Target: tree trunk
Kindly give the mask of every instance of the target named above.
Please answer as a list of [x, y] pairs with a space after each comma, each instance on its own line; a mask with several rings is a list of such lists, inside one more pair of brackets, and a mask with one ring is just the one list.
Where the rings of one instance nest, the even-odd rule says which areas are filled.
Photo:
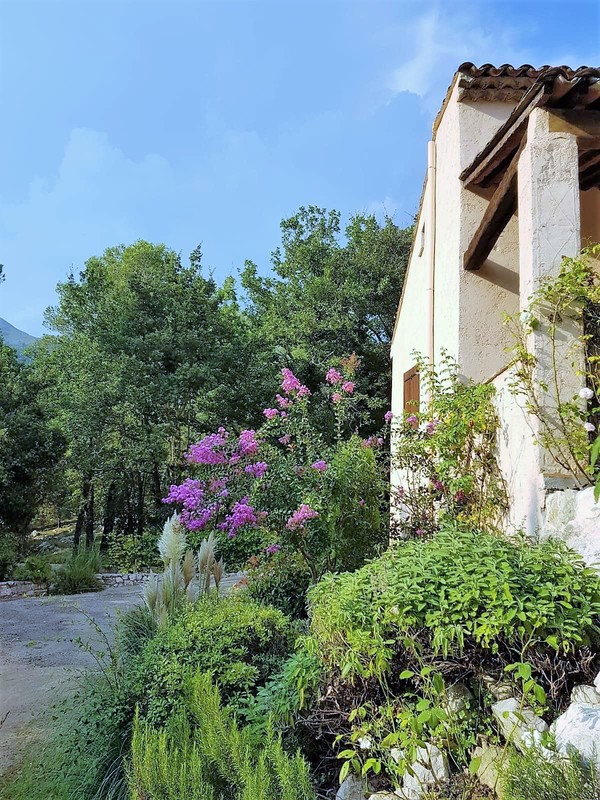
[[114, 532], [116, 511], [116, 488], [113, 480], [109, 486], [105, 501], [102, 536], [100, 545], [100, 549], [103, 553], [108, 549], [110, 533]]
[[144, 508], [145, 491], [144, 490], [144, 482], [142, 474], [138, 471], [137, 476], [137, 507], [136, 511], [137, 521], [137, 533], [140, 538], [143, 532], [145, 519]]
[[94, 485], [92, 481], [90, 485], [89, 499], [87, 511], [87, 517], [85, 529], [86, 537], [86, 548], [91, 549], [94, 545], [94, 524], [95, 520], [94, 495]]

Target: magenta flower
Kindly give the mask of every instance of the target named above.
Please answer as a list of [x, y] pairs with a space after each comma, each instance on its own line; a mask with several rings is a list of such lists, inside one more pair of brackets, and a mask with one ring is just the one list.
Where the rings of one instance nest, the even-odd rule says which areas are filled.
[[393, 414], [391, 410], [389, 410], [385, 413], [384, 417], [385, 423], [388, 424], [392, 421], [393, 418]]
[[355, 387], [355, 383], [351, 381], [347, 381], [343, 383], [342, 388], [343, 391], [348, 394], [352, 394], [354, 391]]
[[285, 394], [289, 394], [290, 392], [299, 390], [302, 385], [298, 378], [296, 377], [290, 369], [286, 368], [281, 370], [282, 378], [281, 386]]
[[246, 525], [254, 527], [258, 524], [260, 516], [248, 502], [248, 497], [244, 497], [239, 501], [235, 502], [232, 507], [230, 512], [219, 526], [221, 530], [227, 530], [229, 538], [234, 538], [237, 534], [240, 528]]
[[288, 398], [284, 397], [280, 394], [276, 394], [276, 401], [278, 405], [279, 405], [281, 409], [286, 409], [292, 406], [292, 401]]
[[315, 470], [319, 472], [325, 472], [328, 468], [328, 464], [322, 459], [313, 462], [311, 466], [314, 470]]
[[[240, 434], [238, 441], [238, 448], [240, 455], [244, 457], [253, 455], [259, 450], [259, 443], [256, 438], [256, 431], [249, 429], [251, 430], [243, 430]], [[278, 414], [276, 410], [274, 414]]]
[[286, 434], [278, 438], [279, 442], [284, 445], [289, 445], [291, 438], [290, 434]]
[[310, 390], [307, 386], [302, 384], [298, 389], [298, 397], [307, 397], [311, 395], [311, 391]]
[[221, 427], [218, 433], [209, 435], [190, 447], [186, 455], [188, 462], [205, 465], [217, 465], [226, 463], [226, 458], [223, 452], [218, 449], [225, 445], [228, 433]]
[[433, 420], [428, 422], [426, 426], [426, 430], [428, 434], [433, 435], [431, 434], [435, 433], [436, 429], [439, 424], [439, 420], [435, 419]]
[[273, 419], [274, 417], [278, 416], [278, 410], [274, 408], [265, 408], [263, 411], [263, 415], [269, 420]]
[[181, 485], [171, 485], [167, 497], [163, 498], [162, 502], [170, 504], [180, 503], [187, 511], [194, 511], [200, 506], [204, 499], [204, 493], [205, 485], [201, 481], [192, 479], [186, 479]]
[[418, 537], [423, 537], [425, 533], [424, 529], [420, 528], [418, 528], [415, 532]]
[[313, 509], [307, 504], [301, 504], [298, 509], [296, 509], [287, 521], [286, 528], [290, 530], [295, 530], [303, 528], [305, 523], [310, 520], [319, 516], [319, 512]]
[[266, 549], [266, 553], [270, 555], [272, 555], [278, 553], [281, 549], [281, 545], [277, 544], [271, 544], [273, 545], [269, 545]]
[[444, 491], [444, 487], [443, 483], [439, 480], [435, 480], [434, 482], [433, 480], [433, 486], [436, 490], [441, 492]]
[[327, 372], [325, 378], [327, 382], [333, 385], [343, 382], [343, 377], [341, 373], [336, 369], [332, 367]]
[[218, 504], [211, 504], [211, 505], [191, 512], [186, 510], [182, 511], [180, 515], [180, 519], [183, 525], [190, 531], [199, 530], [203, 530], [217, 512], [218, 508]]
[[338, 392], [334, 392], [331, 398], [333, 403], [338, 403], [342, 400], [342, 395]]
[[262, 478], [268, 470], [268, 465], [264, 462], [259, 462], [252, 464], [248, 464], [245, 468], [245, 473], [249, 474], [256, 478]]
[[413, 415], [409, 415], [406, 419], [407, 424], [411, 425], [415, 425], [418, 423], [418, 419], [416, 415], [412, 414]]
[[361, 498], [361, 499], [358, 500], [358, 504], [361, 506], [364, 506], [365, 504], [365, 500]]
[[454, 501], [458, 503], [463, 503], [466, 499], [466, 495], [464, 491], [463, 490], [459, 490], [455, 493], [454, 497]]

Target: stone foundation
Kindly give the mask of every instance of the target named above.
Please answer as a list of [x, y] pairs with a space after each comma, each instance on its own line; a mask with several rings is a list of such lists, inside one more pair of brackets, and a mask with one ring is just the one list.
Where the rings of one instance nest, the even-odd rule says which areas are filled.
[[131, 585], [143, 583], [148, 579], [150, 573], [128, 573], [124, 574], [116, 573], [105, 573], [103, 574], [98, 574], [97, 577], [106, 587], [113, 587], [125, 585]]

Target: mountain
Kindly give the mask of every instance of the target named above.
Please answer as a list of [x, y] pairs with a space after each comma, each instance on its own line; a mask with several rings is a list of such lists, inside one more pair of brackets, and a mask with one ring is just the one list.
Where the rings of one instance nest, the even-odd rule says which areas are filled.
[[36, 337], [33, 336], [16, 328], [4, 319], [0, 318], [0, 337], [8, 345], [16, 350], [20, 359], [23, 359], [23, 352], [26, 347], [36, 341]]

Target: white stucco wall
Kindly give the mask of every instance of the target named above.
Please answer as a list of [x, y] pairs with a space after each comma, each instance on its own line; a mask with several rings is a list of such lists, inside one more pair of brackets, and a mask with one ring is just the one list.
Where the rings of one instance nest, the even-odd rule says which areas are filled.
[[507, 526], [511, 530], [524, 530], [530, 535], [534, 535], [540, 524], [540, 511], [544, 502], [543, 482], [535, 454], [536, 449], [535, 438], [530, 418], [523, 406], [522, 401], [514, 396], [510, 390], [511, 373], [506, 369], [492, 381], [496, 392], [494, 403], [500, 420], [497, 450], [498, 463], [510, 501]]

